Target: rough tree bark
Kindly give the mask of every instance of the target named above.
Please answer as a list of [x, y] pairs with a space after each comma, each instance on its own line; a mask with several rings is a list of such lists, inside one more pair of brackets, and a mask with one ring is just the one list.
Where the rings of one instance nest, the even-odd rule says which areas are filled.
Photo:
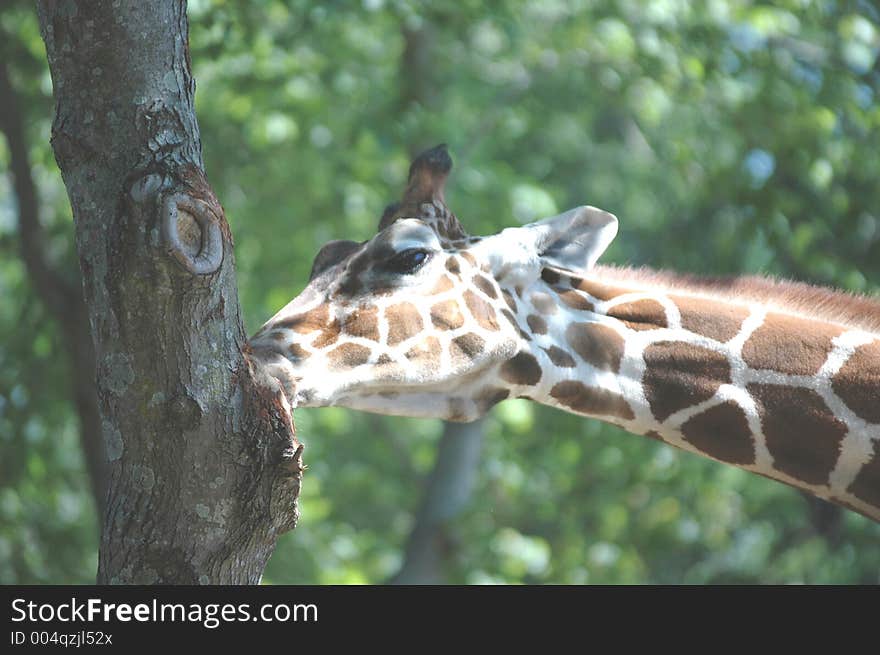
[[104, 515], [108, 478], [108, 466], [101, 434], [101, 422], [94, 381], [95, 360], [92, 339], [78, 276], [75, 285], [56, 269], [47, 257], [36, 188], [31, 171], [23, 118], [5, 63], [0, 62], [0, 130], [5, 134], [10, 154], [10, 164], [18, 206], [18, 226], [21, 257], [33, 288], [59, 326], [69, 367], [69, 395], [79, 419], [80, 439], [98, 517]]
[[194, 106], [194, 83], [189, 66], [187, 9], [183, 0], [88, 2], [41, 0], [38, 4], [41, 32], [46, 46], [57, 106], [51, 141], [73, 207], [78, 251], [97, 364], [97, 388], [105, 445], [111, 463], [109, 489], [99, 561], [98, 583], [257, 583], [279, 535], [295, 526], [301, 473], [301, 450], [280, 395], [249, 361], [236, 287], [231, 234], [221, 207], [205, 178]]

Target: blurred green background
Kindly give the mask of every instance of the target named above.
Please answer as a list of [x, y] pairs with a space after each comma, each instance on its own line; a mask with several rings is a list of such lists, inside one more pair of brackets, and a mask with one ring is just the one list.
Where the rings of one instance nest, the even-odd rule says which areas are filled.
[[[191, 51], [207, 173], [233, 224], [241, 299], [250, 333], [304, 287], [314, 253], [329, 238], [368, 239], [385, 204], [399, 196], [413, 151], [447, 141], [455, 161], [448, 202], [472, 234], [483, 234], [589, 202], [620, 216], [620, 234], [603, 261], [714, 273], [762, 272], [873, 294], [880, 289], [880, 12], [871, 1], [685, 2], [510, 0], [490, 4], [368, 0], [361, 3], [202, 0], [189, 2]], [[441, 422], [385, 418], [338, 409], [297, 410], [296, 419], [307, 462], [299, 528], [282, 539], [263, 580], [272, 583], [382, 583], [398, 573], [421, 506], [439, 505], [442, 525], [430, 534], [437, 580], [459, 583], [877, 583], [880, 579], [880, 526], [852, 512], [829, 510], [787, 487], [600, 424], [522, 401], [507, 401], [475, 429], [484, 435], [456, 473], [468, 476], [455, 499], [442, 495], [424, 501], [444, 428]], [[20, 259], [17, 214], [6, 141], [0, 138], [0, 583], [89, 583], [95, 579], [98, 525], [83, 465], [59, 327], [36, 296]], [[0, 51], [22, 108], [51, 261], [77, 279], [70, 209], [48, 141], [52, 117], [51, 83], [31, 2], [14, 0], [0, 9]]]

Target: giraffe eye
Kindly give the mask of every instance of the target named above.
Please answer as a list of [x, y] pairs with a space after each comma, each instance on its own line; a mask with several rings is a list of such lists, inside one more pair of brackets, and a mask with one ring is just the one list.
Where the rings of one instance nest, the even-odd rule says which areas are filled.
[[417, 248], [412, 248], [397, 253], [383, 264], [382, 268], [387, 271], [400, 274], [409, 274], [413, 273], [421, 267], [430, 257], [430, 252], [426, 250]]

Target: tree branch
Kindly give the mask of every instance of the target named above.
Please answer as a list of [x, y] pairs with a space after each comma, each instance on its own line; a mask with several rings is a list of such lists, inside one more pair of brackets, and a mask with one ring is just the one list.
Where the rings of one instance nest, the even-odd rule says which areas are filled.
[[401, 568], [390, 581], [391, 584], [436, 584], [445, 582], [444, 564], [448, 559], [452, 541], [447, 530], [450, 523], [467, 505], [475, 485], [482, 447], [484, 422], [480, 420], [472, 423], [444, 423], [444, 432], [439, 445], [435, 464], [430, 477], [407, 544], [405, 557]]

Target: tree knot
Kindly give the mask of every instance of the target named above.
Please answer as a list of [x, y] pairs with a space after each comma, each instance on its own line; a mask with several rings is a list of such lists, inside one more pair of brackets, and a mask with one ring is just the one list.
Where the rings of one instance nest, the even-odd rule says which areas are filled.
[[169, 252], [180, 265], [190, 272], [197, 275], [207, 275], [216, 272], [222, 264], [224, 252], [223, 235], [221, 228], [221, 219], [210, 204], [185, 192], [171, 192], [163, 196], [161, 204], [161, 228], [163, 241]]

